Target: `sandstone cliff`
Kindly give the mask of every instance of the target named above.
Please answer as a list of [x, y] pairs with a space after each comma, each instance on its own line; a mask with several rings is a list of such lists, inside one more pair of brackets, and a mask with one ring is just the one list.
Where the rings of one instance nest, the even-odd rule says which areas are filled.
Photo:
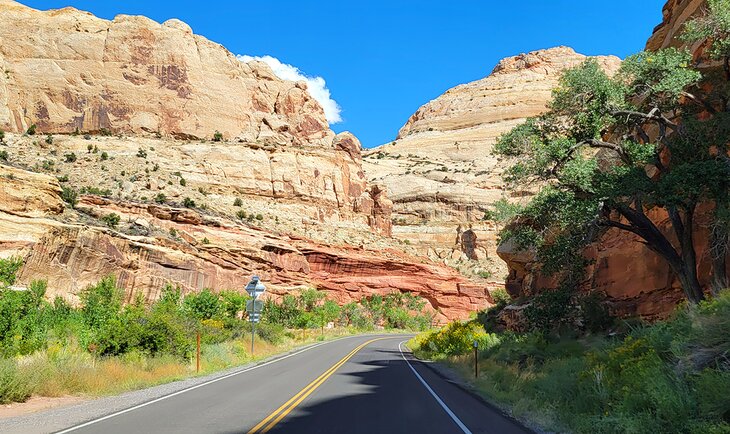
[[[80, 290], [108, 274], [115, 274], [129, 302], [140, 293], [147, 300], [155, 299], [166, 282], [178, 285], [186, 292], [205, 288], [241, 290], [252, 274], [259, 274], [269, 287], [269, 296], [274, 297], [312, 285], [329, 292], [331, 296], [343, 303], [370, 295], [399, 291], [410, 292], [425, 298], [436, 313], [436, 321], [463, 318], [471, 311], [481, 309], [492, 302], [488, 287], [473, 284], [450, 269], [397, 250], [342, 246], [326, 246], [306, 238], [274, 233], [221, 216], [184, 208], [111, 199], [87, 195], [81, 197], [74, 210], [65, 207], [60, 197], [61, 189], [55, 177], [0, 165], [0, 191], [9, 192], [0, 197], [0, 250], [3, 256], [19, 255], [26, 259], [17, 284], [26, 285], [33, 279], [44, 278], [49, 280], [49, 297], [59, 295], [74, 302]], [[120, 215], [120, 223], [113, 229], [104, 226], [100, 219], [112, 213]]]
[[104, 128], [114, 132], [159, 134], [181, 138], [211, 138], [216, 130], [225, 137], [264, 142], [332, 145], [333, 133], [329, 129], [322, 109], [308, 93], [305, 84], [278, 79], [268, 66], [261, 62], [243, 63], [222, 46], [193, 33], [188, 25], [174, 18], [161, 24], [145, 17], [120, 15], [110, 22], [73, 8], [45, 11], [38, 11], [11, 0], [0, 0], [0, 64], [4, 73], [0, 75], [0, 128], [8, 131], [23, 132], [35, 123], [42, 132], [100, 131]]
[[[491, 149], [497, 138], [528, 118], [543, 112], [562, 71], [582, 63], [587, 58], [567, 47], [558, 47], [507, 58], [500, 61], [488, 77], [455, 87], [419, 108], [401, 129], [396, 140], [367, 152], [364, 161], [364, 168], [370, 182], [384, 185], [393, 204], [394, 236], [407, 240], [434, 258], [466, 271], [475, 271], [501, 279], [506, 276], [506, 266], [495, 257], [497, 224], [482, 219], [486, 210], [502, 197], [512, 200], [531, 195], [531, 191], [507, 191], [501, 177], [502, 171], [509, 164], [491, 155]], [[612, 56], [594, 58], [608, 71], [613, 72], [618, 68], [621, 60]], [[469, 257], [481, 259], [476, 265]], [[465, 244], [463, 233], [469, 234]]]
[[[488, 285], [476, 286], [447, 268], [397, 249], [413, 250], [390, 237], [392, 203], [383, 189], [368, 182], [363, 171], [360, 142], [350, 133], [335, 134], [328, 127], [322, 109], [308, 93], [305, 84], [279, 80], [265, 63], [241, 63], [225, 48], [193, 33], [187, 25], [174, 19], [161, 24], [143, 17], [117, 16], [112, 22], [72, 8], [40, 12], [9, 0], [0, 0], [0, 59], [4, 72], [0, 78], [0, 129], [8, 132], [0, 143], [7, 165], [0, 172], [0, 256], [19, 255], [25, 258], [21, 284], [37, 278], [49, 279], [49, 296], [62, 295], [72, 300], [80, 289], [109, 273], [116, 274], [129, 299], [139, 292], [151, 300], [167, 281], [188, 290], [242, 288], [252, 273], [262, 274], [275, 295], [312, 285], [331, 291], [333, 297], [346, 302], [375, 292], [410, 291], [426, 297], [441, 319], [461, 318], [489, 304]], [[65, 209], [59, 197], [62, 188], [83, 192], [77, 210]], [[117, 229], [107, 228], [101, 219], [115, 212], [122, 219]]]

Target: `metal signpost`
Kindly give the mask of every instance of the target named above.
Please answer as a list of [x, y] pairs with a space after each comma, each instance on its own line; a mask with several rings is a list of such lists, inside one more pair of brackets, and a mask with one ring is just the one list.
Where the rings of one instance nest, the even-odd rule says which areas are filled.
[[265, 292], [265, 286], [260, 281], [259, 276], [254, 275], [251, 280], [247, 285], [245, 289], [251, 297], [251, 300], [247, 301], [246, 308], [247, 313], [248, 313], [252, 328], [251, 337], [251, 354], [253, 357], [254, 351], [255, 324], [259, 322], [261, 312], [263, 308], [263, 301], [256, 298]]
[[478, 378], [478, 341], [474, 339], [473, 343], [474, 353], [474, 366], [475, 378]]

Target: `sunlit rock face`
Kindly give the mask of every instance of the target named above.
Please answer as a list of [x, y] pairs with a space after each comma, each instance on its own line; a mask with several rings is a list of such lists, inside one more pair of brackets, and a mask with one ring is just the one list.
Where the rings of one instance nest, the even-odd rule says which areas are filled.
[[[9, 166], [0, 166], [0, 256], [20, 255], [25, 261], [18, 284], [27, 284], [34, 279], [48, 279], [48, 297], [59, 295], [75, 302], [83, 287], [113, 273], [130, 301], [138, 294], [152, 301], [167, 282], [181, 287], [184, 291], [242, 289], [252, 273], [261, 274], [275, 297], [313, 285], [329, 292], [332, 298], [344, 302], [393, 291], [411, 292], [426, 298], [438, 321], [468, 317], [469, 313], [491, 305], [490, 285], [470, 281], [449, 268], [417, 255], [415, 250], [390, 237], [392, 204], [383, 185], [368, 182], [362, 167], [361, 145], [355, 135], [330, 131], [321, 106], [310, 96], [304, 83], [280, 80], [264, 62], [243, 63], [221, 46], [193, 33], [187, 25], [175, 19], [161, 24], [144, 17], [118, 16], [111, 22], [72, 8], [40, 12], [9, 0], [0, 0], [0, 129], [7, 132], [1, 148], [8, 153]], [[81, 195], [75, 211], [61, 201], [61, 186], [109, 196]], [[113, 212], [121, 217], [117, 228], [106, 228], [102, 219]], [[22, 134], [35, 125], [36, 135]]]
[[[501, 175], [509, 163], [491, 154], [497, 138], [529, 118], [543, 113], [562, 72], [585, 61], [587, 57], [567, 47], [556, 47], [502, 59], [487, 77], [449, 89], [446, 93], [420, 107], [405, 124], [394, 141], [366, 152], [363, 166], [370, 182], [376, 182], [384, 185], [393, 204], [393, 236], [408, 241], [435, 259], [461, 269], [489, 271], [493, 278], [500, 279], [507, 274], [506, 266], [496, 256], [496, 235], [499, 229], [493, 221], [483, 220], [485, 209], [503, 197], [513, 201], [528, 200], [535, 190], [508, 191]], [[621, 62], [616, 56], [592, 57], [609, 73], [616, 72]], [[468, 241], [463, 241], [462, 234], [470, 229]]]

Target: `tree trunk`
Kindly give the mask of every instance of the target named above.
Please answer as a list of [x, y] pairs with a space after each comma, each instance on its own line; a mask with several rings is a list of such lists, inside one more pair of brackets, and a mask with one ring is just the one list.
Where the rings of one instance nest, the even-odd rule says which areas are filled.
[[680, 243], [681, 251], [683, 274], [680, 279], [684, 291], [690, 301], [695, 304], [701, 301], [705, 298], [697, 276], [697, 268], [696, 253], [693, 240], [693, 218], [696, 204], [693, 199], [686, 207], [683, 220], [677, 208], [672, 206], [668, 207], [669, 216], [678, 239]]
[[[691, 231], [685, 231], [685, 225], [675, 207], [668, 207], [670, 219], [680, 241], [681, 251], [677, 251], [655, 224], [644, 214], [643, 210], [626, 207], [619, 207], [617, 211], [629, 221], [634, 228], [633, 232], [645, 240], [647, 247], [665, 259], [680, 282], [686, 298], [691, 303], [695, 304], [705, 298], [697, 277], [696, 266], [696, 258]], [[686, 214], [690, 229], [692, 221], [691, 215], [694, 211], [694, 207], [690, 207], [690, 211]]]
[[711, 287], [714, 294], [724, 289], [730, 288], [730, 281], [727, 275], [727, 265], [728, 245], [730, 242], [730, 235], [721, 228], [717, 227], [712, 229], [711, 238], [711, 245], [710, 252], [712, 259], [713, 276], [712, 277]]

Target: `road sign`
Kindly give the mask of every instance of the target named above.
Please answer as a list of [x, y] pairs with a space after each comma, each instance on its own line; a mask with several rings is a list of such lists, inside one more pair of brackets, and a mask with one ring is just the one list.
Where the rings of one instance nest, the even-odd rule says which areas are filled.
[[265, 286], [260, 281], [259, 276], [253, 276], [250, 282], [244, 287], [251, 297], [256, 298], [260, 295], [265, 291]]
[[260, 313], [250, 313], [249, 316], [249, 320], [254, 323], [258, 323], [260, 320]]
[[262, 300], [254, 299], [252, 299], [247, 301], [246, 306], [246, 312], [251, 313], [259, 313], [262, 311], [263, 307], [264, 304]]

